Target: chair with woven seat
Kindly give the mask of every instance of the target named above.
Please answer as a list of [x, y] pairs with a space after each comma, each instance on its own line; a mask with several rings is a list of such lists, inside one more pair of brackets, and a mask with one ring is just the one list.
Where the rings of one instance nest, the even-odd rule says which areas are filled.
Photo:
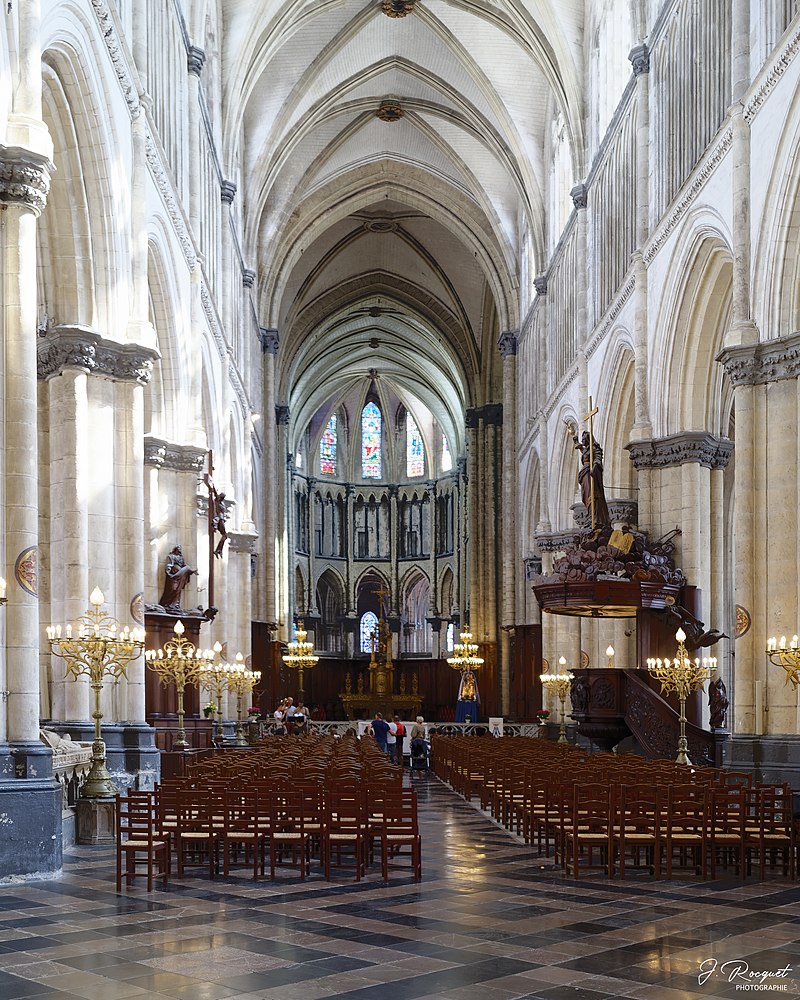
[[795, 830], [792, 806], [792, 793], [790, 785], [759, 785], [744, 794], [748, 800], [744, 847], [747, 873], [751, 871], [754, 852], [757, 859], [760, 880], [764, 880], [767, 861], [773, 868], [779, 853], [783, 859], [783, 874], [793, 879], [795, 874]]
[[648, 784], [620, 784], [613, 791], [613, 820], [611, 829], [610, 864], [610, 877], [614, 875], [617, 866], [620, 878], [625, 879], [626, 861], [629, 854], [632, 863], [639, 868], [643, 851], [645, 856], [645, 863], [657, 880], [660, 876], [662, 797], [663, 792], [660, 786]]
[[666, 805], [664, 830], [662, 840], [665, 862], [666, 878], [671, 881], [676, 851], [680, 862], [687, 870], [691, 868], [705, 880], [707, 876], [707, 857], [709, 814], [709, 786], [703, 783], [670, 786]]
[[177, 826], [175, 832], [175, 843], [177, 859], [177, 872], [179, 877], [183, 876], [185, 868], [191, 866], [207, 868], [211, 879], [215, 876], [221, 825], [218, 819], [221, 809], [217, 796], [212, 795], [205, 789], [180, 789], [177, 794]]
[[[322, 837], [322, 853], [326, 880], [330, 881], [332, 867], [344, 868], [353, 867], [357, 881], [361, 880], [366, 871], [370, 833], [364, 789], [356, 786], [328, 785], [325, 791], [325, 826]], [[346, 860], [352, 855], [352, 865]]]
[[[117, 795], [115, 801], [116, 855], [116, 889], [121, 892], [123, 876], [128, 887], [137, 873], [137, 866], [144, 865], [147, 881], [147, 891], [152, 892], [154, 878], [161, 878], [166, 885], [170, 875], [171, 855], [169, 837], [160, 836], [154, 794], [150, 793], [130, 793], [126, 796]], [[125, 860], [124, 871], [122, 860], [124, 855]]]
[[[402, 857], [407, 857], [415, 881], [420, 881], [422, 868], [421, 853], [421, 838], [418, 825], [417, 800], [416, 790], [403, 788], [384, 800], [380, 837], [381, 841], [381, 862], [383, 879], [388, 880], [390, 868], [409, 867], [402, 862]], [[404, 855], [403, 850], [409, 848], [408, 854]]]
[[269, 802], [269, 828], [267, 833], [270, 855], [270, 878], [274, 881], [277, 865], [283, 863], [284, 852], [288, 851], [291, 857], [291, 864], [299, 866], [300, 880], [305, 880], [309, 855], [309, 844], [311, 837], [320, 835], [318, 828], [313, 829], [307, 822], [305, 798], [301, 789], [288, 786], [278, 786], [272, 792]]
[[571, 867], [573, 877], [578, 878], [581, 872], [594, 866], [595, 850], [602, 868], [610, 875], [610, 858], [612, 846], [611, 829], [610, 788], [606, 785], [576, 785], [572, 786], [572, 794], [565, 796], [563, 802], [565, 807], [561, 826], [563, 843], [562, 856], [563, 867], [569, 873]]
[[239, 790], [231, 789], [224, 796], [224, 822], [219, 835], [223, 857], [223, 872], [225, 877], [229, 876], [231, 865], [238, 863], [238, 856], [241, 851], [244, 866], [252, 866], [253, 880], [265, 875], [265, 847], [267, 836], [267, 826], [260, 813], [260, 803], [258, 791], [254, 789]]

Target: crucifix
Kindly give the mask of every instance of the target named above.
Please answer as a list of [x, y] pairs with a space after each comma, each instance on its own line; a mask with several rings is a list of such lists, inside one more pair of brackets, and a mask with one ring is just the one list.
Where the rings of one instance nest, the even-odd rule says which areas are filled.
[[589, 447], [590, 503], [591, 522], [592, 532], [596, 527], [596, 521], [595, 484], [593, 472], [594, 466], [594, 448], [593, 417], [600, 411], [597, 407], [593, 405], [591, 394], [588, 398], [589, 412], [582, 418], [589, 423]]
[[214, 607], [214, 544], [215, 518], [218, 496], [213, 480], [213, 453], [208, 451], [208, 467], [203, 479], [205, 485], [208, 491], [208, 500], [207, 523], [209, 567], [208, 572], [208, 607]]

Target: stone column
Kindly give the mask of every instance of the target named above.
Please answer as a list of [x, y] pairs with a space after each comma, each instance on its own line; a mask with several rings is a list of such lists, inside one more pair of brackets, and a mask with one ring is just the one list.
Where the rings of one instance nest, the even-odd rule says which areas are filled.
[[427, 482], [430, 508], [429, 535], [429, 570], [430, 586], [428, 610], [428, 616], [433, 618], [437, 613], [437, 564], [436, 545], [437, 523], [437, 483], [432, 480]]
[[[280, 476], [281, 489], [275, 493], [275, 524], [284, 526], [287, 538], [291, 538], [291, 466], [292, 458], [289, 454], [287, 437], [290, 412], [288, 405], [277, 403], [275, 407], [276, 431], [276, 477]], [[291, 553], [285, 542], [278, 550], [276, 571], [276, 594], [278, 601], [278, 614], [276, 618], [282, 628], [278, 637], [287, 640], [292, 638], [291, 603], [290, 595], [292, 591], [290, 577]], [[277, 532], [273, 537], [278, 538]]]
[[187, 103], [188, 161], [192, 167], [188, 170], [189, 186], [189, 201], [188, 205], [190, 224], [196, 238], [200, 231], [202, 208], [202, 174], [199, 168], [201, 155], [200, 148], [200, 131], [202, 119], [200, 111], [200, 79], [206, 58], [205, 51], [195, 45], [189, 45], [187, 57], [188, 83]]
[[[516, 419], [517, 397], [517, 331], [506, 331], [500, 336], [499, 347], [503, 362], [502, 493], [502, 578], [501, 625], [513, 627], [516, 623], [516, 602], [518, 553], [520, 549], [516, 528], [516, 513], [518, 508], [517, 451], [517, 430]], [[511, 629], [502, 629], [500, 655], [500, 695], [501, 713], [505, 716], [510, 711]]]
[[390, 561], [390, 596], [389, 611], [390, 617], [399, 615], [400, 611], [398, 541], [399, 535], [398, 512], [398, 491], [397, 486], [393, 484], [388, 489], [390, 511], [389, 515]]
[[798, 450], [796, 435], [785, 430], [798, 424], [798, 377], [800, 373], [800, 335], [796, 333], [757, 344], [726, 347], [719, 357], [734, 388], [735, 412], [734, 558], [736, 615], [752, 624], [738, 635], [735, 646], [735, 690], [733, 724], [735, 737], [746, 735], [773, 737], [771, 742], [750, 738], [756, 760], [766, 765], [775, 737], [796, 733], [796, 700], [780, 668], [769, 664], [764, 652], [767, 637], [798, 632], [798, 569], [795, 549], [798, 532], [797, 488]]
[[8, 582], [8, 602], [0, 611], [5, 627], [5, 699], [0, 711], [0, 809], [4, 832], [0, 845], [0, 876], [55, 871], [61, 868], [61, 789], [53, 779], [51, 751], [39, 741], [39, 654], [40, 628], [38, 602], [38, 479], [36, 331], [37, 327], [36, 252], [36, 225], [48, 194], [52, 164], [52, 145], [41, 119], [41, 48], [39, 42], [39, 1], [20, 5], [18, 16], [19, 81], [6, 134], [9, 145], [0, 147], [0, 332], [4, 348], [0, 381], [0, 412], [5, 417], [0, 440], [3, 474], [0, 489], [3, 534], [2, 575]]
[[649, 403], [648, 363], [648, 274], [642, 252], [649, 236], [650, 176], [650, 134], [649, 111], [650, 105], [649, 70], [650, 66], [648, 46], [643, 43], [631, 50], [629, 56], [636, 82], [637, 122], [636, 149], [636, 249], [632, 255], [634, 271], [634, 336], [635, 358], [634, 382], [635, 400], [635, 415], [632, 437], [634, 441], [648, 439], [652, 434]]
[[218, 286], [217, 295], [223, 302], [222, 312], [224, 328], [229, 331], [231, 342], [236, 336], [235, 352], [240, 364], [242, 363], [241, 348], [241, 330], [234, 326], [233, 296], [239, 294], [232, 275], [233, 253], [233, 238], [232, 234], [233, 218], [233, 203], [237, 189], [236, 184], [229, 180], [222, 180], [220, 189], [222, 205], [220, 224], [221, 235], [220, 262], [220, 281]]
[[306, 602], [308, 614], [314, 616], [319, 615], [316, 605], [315, 570], [315, 546], [316, 542], [315, 531], [315, 514], [316, 500], [315, 496], [317, 480], [310, 476], [307, 481], [307, 490], [308, 553], [307, 568], [308, 576]]
[[250, 624], [253, 618], [251, 560], [257, 552], [258, 535], [254, 532], [228, 530], [228, 571], [232, 585], [226, 588], [227, 602], [235, 601], [240, 609], [238, 633], [230, 638], [238, 651], [240, 648], [245, 655], [252, 650], [251, 629]]
[[477, 462], [479, 413], [477, 409], [471, 408], [466, 411], [467, 466], [466, 529], [467, 542], [466, 551], [467, 566], [465, 576], [468, 591], [462, 595], [461, 607], [462, 613], [461, 628], [468, 618], [474, 635], [478, 626], [477, 615], [477, 607], [473, 608], [473, 602], [477, 597], [480, 587], [481, 554], [478, 515], [478, 483], [479, 467]]
[[354, 589], [354, 533], [353, 529], [354, 503], [354, 485], [346, 482], [345, 487], [346, 502], [345, 513], [346, 523], [344, 527], [345, 535], [346, 559], [346, 581], [345, 612], [346, 616], [355, 616], [356, 612]]
[[278, 463], [277, 444], [276, 402], [275, 391], [275, 374], [276, 358], [279, 347], [278, 330], [261, 328], [260, 335], [262, 354], [263, 388], [263, 439], [264, 449], [262, 483], [263, 499], [263, 536], [265, 540], [262, 573], [267, 620], [280, 621], [276, 598], [277, 570], [275, 552], [275, 543], [278, 536], [278, 523], [276, 519], [276, 483], [281, 480], [283, 465]]

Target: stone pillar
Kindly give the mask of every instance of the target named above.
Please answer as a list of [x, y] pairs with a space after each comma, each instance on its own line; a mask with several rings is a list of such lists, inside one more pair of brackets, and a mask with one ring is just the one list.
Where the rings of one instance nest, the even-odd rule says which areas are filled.
[[[288, 451], [288, 426], [291, 413], [287, 404], [275, 404], [276, 432], [276, 476], [280, 476], [281, 488], [275, 491], [275, 523], [286, 528], [286, 537], [291, 539], [291, 466], [292, 458]], [[292, 587], [290, 579], [291, 553], [285, 542], [277, 551], [276, 582], [276, 593], [278, 600], [278, 614], [276, 618], [280, 625], [279, 638], [287, 640], [292, 638], [292, 624], [290, 612]], [[277, 531], [274, 538], [278, 539]]]
[[220, 224], [221, 241], [220, 256], [220, 279], [217, 295], [222, 298], [223, 304], [222, 313], [224, 326], [230, 333], [231, 340], [236, 336], [235, 352], [242, 364], [241, 340], [241, 331], [234, 324], [233, 296], [240, 294], [233, 279], [232, 269], [233, 261], [233, 238], [232, 234], [233, 218], [233, 203], [237, 189], [236, 184], [229, 180], [222, 180], [220, 189], [222, 205]]
[[276, 483], [281, 481], [283, 464], [278, 462], [277, 445], [277, 422], [273, 416], [276, 412], [275, 381], [276, 356], [279, 348], [278, 330], [273, 329], [260, 329], [260, 337], [262, 352], [263, 392], [263, 441], [264, 449], [262, 482], [263, 504], [263, 536], [265, 540], [262, 573], [267, 620], [279, 621], [280, 617], [276, 601], [276, 584], [278, 576], [275, 552], [275, 543], [278, 536], [278, 523], [276, 519]]
[[5, 697], [0, 709], [0, 808], [4, 832], [0, 842], [0, 876], [55, 871], [61, 868], [61, 789], [53, 779], [51, 751], [39, 739], [39, 652], [40, 630], [38, 601], [38, 479], [36, 331], [37, 327], [36, 252], [36, 225], [48, 194], [52, 164], [52, 145], [41, 119], [41, 90], [40, 3], [33, 0], [18, 7], [18, 41], [19, 75], [6, 135], [8, 145], [0, 147], [0, 330], [4, 349], [0, 377], [0, 411], [4, 418], [0, 448], [3, 471], [0, 494], [3, 523], [2, 575], [8, 582], [8, 602], [0, 611], [5, 627]]
[[649, 48], [643, 43], [631, 50], [629, 57], [636, 82], [637, 119], [636, 152], [636, 249], [632, 255], [634, 272], [634, 327], [635, 367], [634, 371], [635, 417], [632, 432], [633, 440], [648, 439], [652, 434], [649, 400], [648, 365], [648, 274], [642, 252], [649, 236], [650, 187], [650, 125]]
[[[506, 331], [500, 336], [499, 347], [503, 362], [502, 493], [502, 593], [500, 621], [503, 626], [513, 626], [517, 624], [516, 617], [517, 567], [520, 548], [516, 527], [516, 513], [518, 508], [517, 451], [517, 366], [516, 361], [518, 337], [516, 331]], [[504, 716], [508, 714], [510, 705], [511, 630], [504, 628], [501, 632], [500, 663], [500, 697], [501, 711]]]
[[390, 617], [398, 616], [400, 612], [398, 542], [399, 538], [398, 507], [398, 490], [396, 485], [390, 485], [388, 490], [390, 511], [389, 516], [390, 562], [390, 578], [389, 582], [390, 594], [389, 613]]
[[245, 656], [252, 649], [251, 630], [251, 623], [253, 616], [252, 598], [253, 584], [251, 568], [252, 558], [257, 552], [258, 535], [254, 532], [228, 530], [228, 562], [227, 567], [231, 584], [226, 588], [227, 604], [234, 600], [240, 609], [238, 630], [236, 636], [230, 636], [237, 650], [241, 649]]
[[345, 513], [345, 525], [346, 577], [345, 614], [349, 616], [356, 616], [356, 606], [354, 590], [354, 532], [353, 528], [354, 504], [354, 485], [346, 482], [345, 487], [346, 502]]
[[437, 557], [436, 553], [437, 521], [437, 482], [432, 480], [427, 483], [430, 500], [429, 541], [429, 570], [430, 586], [428, 610], [428, 617], [433, 617], [438, 613], [437, 606]]
[[193, 167], [188, 170], [189, 186], [189, 201], [188, 208], [191, 227], [196, 236], [200, 232], [202, 205], [202, 174], [199, 168], [201, 154], [200, 149], [200, 131], [202, 120], [200, 109], [200, 78], [206, 59], [205, 52], [200, 48], [190, 44], [187, 56], [188, 86], [187, 101], [188, 161]]
[[310, 476], [307, 481], [307, 513], [308, 531], [307, 588], [306, 603], [308, 614], [317, 617], [315, 579], [315, 514], [316, 500], [315, 496], [317, 480]]
[[719, 357], [734, 388], [735, 411], [734, 530], [735, 601], [741, 611], [736, 614], [750, 624], [737, 637], [735, 645], [735, 678], [733, 728], [735, 736], [768, 737], [751, 741], [756, 759], [766, 761], [772, 739], [796, 732], [796, 698], [781, 669], [768, 663], [764, 650], [768, 636], [792, 635], [798, 631], [798, 573], [795, 544], [800, 532], [797, 506], [798, 448], [796, 435], [785, 431], [798, 425], [798, 377], [800, 373], [800, 334], [795, 334], [757, 344], [726, 347]]
[[478, 513], [478, 484], [479, 466], [477, 461], [478, 441], [478, 409], [471, 408], [466, 411], [467, 465], [466, 528], [467, 545], [466, 552], [467, 564], [465, 578], [467, 589], [461, 600], [462, 628], [468, 618], [474, 635], [478, 626], [477, 617], [477, 607], [473, 609], [473, 604], [480, 587], [480, 564], [481, 558]]

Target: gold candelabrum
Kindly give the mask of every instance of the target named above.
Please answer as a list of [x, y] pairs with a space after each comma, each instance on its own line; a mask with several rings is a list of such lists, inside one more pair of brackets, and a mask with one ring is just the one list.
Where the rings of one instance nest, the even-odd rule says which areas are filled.
[[779, 640], [774, 637], [767, 639], [766, 653], [770, 662], [783, 668], [786, 674], [786, 685], [790, 683], [795, 690], [800, 682], [800, 644], [798, 640], [798, 635], [794, 635], [787, 645], [786, 636], [781, 636]]
[[574, 675], [566, 669], [566, 660], [563, 656], [559, 658], [559, 671], [555, 674], [544, 673], [540, 675], [540, 681], [547, 689], [558, 697], [560, 704], [559, 743], [567, 743], [565, 713], [565, 704], [566, 696], [570, 688], [570, 683], [574, 679]]
[[246, 669], [243, 654], [238, 652], [227, 676], [228, 689], [236, 693], [237, 697], [237, 719], [235, 737], [235, 746], [248, 746], [248, 741], [243, 730], [243, 700], [246, 693], [251, 701], [253, 688], [260, 680], [262, 672]]
[[[217, 746], [222, 746], [224, 740], [223, 725], [223, 695], [228, 691], [228, 679], [232, 668], [228, 663], [214, 663], [210, 664], [201, 671], [199, 679], [201, 684], [212, 692], [214, 700], [213, 741]], [[220, 643], [216, 642], [213, 648], [215, 654], [221, 653], [222, 647]]]
[[112, 678], [115, 682], [122, 676], [126, 676], [127, 665], [139, 656], [144, 646], [144, 629], [121, 626], [117, 619], [103, 612], [104, 595], [96, 586], [90, 596], [91, 608], [73, 624], [47, 626], [46, 633], [52, 654], [65, 660], [66, 677], [76, 679], [81, 676], [87, 676], [94, 695], [94, 710], [95, 736], [92, 746], [92, 765], [80, 792], [83, 798], [104, 798], [114, 796], [117, 791], [106, 765], [106, 745], [102, 738], [101, 694], [105, 677]]
[[680, 730], [676, 763], [692, 765], [687, 750], [685, 705], [687, 697], [701, 688], [711, 677], [716, 669], [716, 657], [708, 657], [691, 659], [685, 647], [686, 633], [679, 628], [675, 637], [678, 643], [675, 659], [647, 658], [647, 669], [661, 684], [661, 693], [672, 691], [678, 695], [680, 707]]
[[607, 662], [608, 668], [614, 668], [614, 661], [615, 651], [613, 646], [609, 645], [606, 650]]
[[287, 651], [282, 657], [285, 664], [291, 668], [297, 670], [298, 690], [298, 700], [304, 700], [304, 691], [303, 687], [304, 671], [311, 669], [316, 665], [319, 659], [313, 652], [314, 647], [312, 642], [307, 641], [308, 631], [304, 629], [302, 620], [297, 623], [295, 631], [295, 639], [287, 644]]
[[197, 684], [202, 674], [212, 663], [215, 653], [212, 649], [202, 650], [184, 636], [185, 628], [182, 621], [178, 620], [173, 627], [174, 637], [166, 642], [163, 647], [157, 650], [148, 650], [145, 654], [147, 665], [156, 672], [162, 685], [166, 687], [171, 683], [175, 684], [177, 700], [178, 733], [173, 745], [173, 749], [184, 750], [191, 746], [186, 738], [184, 719], [184, 694], [186, 686]]
[[474, 673], [484, 662], [483, 658], [477, 656], [478, 644], [473, 641], [473, 636], [470, 631], [466, 630], [460, 633], [460, 643], [454, 644], [452, 657], [447, 658], [447, 663], [454, 669], [460, 671], [461, 675], [458, 697], [460, 701], [477, 701], [478, 696], [477, 683]]

